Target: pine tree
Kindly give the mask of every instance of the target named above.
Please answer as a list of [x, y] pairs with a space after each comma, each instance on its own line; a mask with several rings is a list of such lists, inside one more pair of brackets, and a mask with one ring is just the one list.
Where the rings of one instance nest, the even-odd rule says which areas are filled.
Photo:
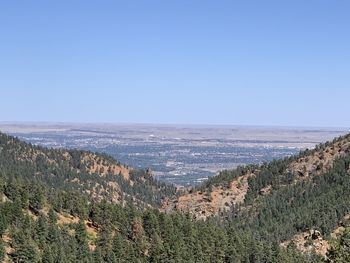
[[50, 247], [51, 246], [45, 246], [43, 250], [42, 263], [53, 263], [55, 262], [53, 253]]
[[165, 249], [164, 248], [163, 243], [159, 235], [157, 234], [155, 234], [152, 239], [151, 248], [150, 252], [149, 261], [153, 263], [162, 262], [164, 262], [166, 259]]
[[160, 236], [160, 231], [158, 219], [154, 212], [151, 210], [147, 211], [146, 211], [143, 217], [143, 223], [146, 234], [149, 238], [150, 239], [151, 239], [156, 235]]
[[52, 207], [49, 209], [48, 216], [48, 220], [49, 224], [56, 224], [57, 220], [57, 215], [53, 208]]
[[40, 214], [36, 223], [35, 230], [35, 242], [36, 240], [39, 245], [39, 249], [40, 247], [42, 250], [45, 245], [47, 240], [48, 230], [48, 226], [46, 217], [42, 214]]
[[214, 260], [213, 258], [212, 262], [223, 262], [225, 258], [225, 254], [227, 245], [227, 238], [226, 234], [224, 230], [220, 228], [216, 228], [215, 230], [214, 251]]
[[226, 249], [226, 253], [225, 251], [226, 257], [226, 262], [231, 263], [236, 263], [241, 262], [241, 257], [239, 252], [242, 251], [243, 251], [242, 246], [242, 242], [239, 238], [234, 229], [235, 228], [229, 228], [228, 231], [228, 239]]
[[5, 216], [4, 211], [1, 210], [1, 206], [0, 208], [0, 238], [1, 238], [5, 231], [7, 227], [7, 221]]
[[[52, 251], [56, 251], [58, 252], [54, 253], [55, 257], [55, 262], [58, 263], [64, 263], [69, 262], [69, 259], [70, 257], [66, 255], [69, 254], [69, 251], [67, 251], [67, 254], [63, 246], [60, 246], [58, 247], [54, 250]], [[71, 262], [73, 261], [72, 259]]]
[[186, 218], [186, 221], [183, 223], [182, 230], [184, 237], [183, 236], [184, 242], [184, 247], [182, 250], [183, 255], [183, 259], [187, 262], [194, 262], [195, 258], [195, 253], [194, 253], [196, 248], [195, 245], [196, 231], [192, 223], [189, 219], [190, 218]]
[[76, 257], [82, 261], [83, 262], [89, 262], [90, 253], [89, 252], [87, 235], [86, 228], [84, 223], [81, 219], [77, 225], [76, 224], [75, 231], [75, 237], [77, 245]]
[[106, 254], [106, 259], [105, 261], [109, 263], [118, 263], [117, 257], [116, 256], [112, 251], [108, 251], [107, 256]]
[[119, 261], [123, 261], [125, 259], [125, 255], [124, 250], [125, 252], [126, 246], [125, 241], [123, 237], [120, 233], [116, 232], [114, 237], [113, 240], [112, 246], [112, 250], [116, 257]]
[[39, 253], [38, 249], [35, 245], [35, 244], [28, 235], [25, 235], [25, 233], [21, 231], [19, 231], [15, 233], [15, 234], [12, 241], [12, 246], [14, 250], [14, 251], [11, 255], [13, 261], [18, 262], [38, 262], [39, 258]]
[[0, 239], [0, 261], [1, 263], [4, 258], [5, 256], [5, 249], [3, 241]]
[[17, 197], [14, 202], [12, 206], [11, 207], [11, 218], [12, 224], [16, 225], [16, 226], [20, 225], [24, 218], [24, 213], [23, 215], [21, 202]]
[[49, 243], [50, 244], [57, 244], [59, 241], [59, 230], [57, 226], [58, 225], [52, 224], [50, 224], [48, 228], [47, 239], [47, 240]]
[[45, 200], [44, 195], [44, 191], [42, 187], [40, 186], [34, 188], [32, 196], [30, 196], [29, 201], [29, 205], [32, 210], [36, 213], [40, 212], [38, 211], [43, 208]]
[[338, 240], [334, 241], [329, 252], [329, 253], [328, 257], [331, 262], [340, 263], [345, 263], [350, 262], [350, 228], [346, 228], [345, 232], [344, 232]]
[[144, 256], [145, 252], [148, 251], [149, 245], [145, 237], [145, 231], [143, 227], [143, 223], [141, 218], [139, 217], [134, 217], [131, 224], [131, 231], [130, 236], [135, 245], [134, 248], [137, 253], [142, 256]]
[[107, 257], [105, 256], [112, 250], [111, 237], [110, 230], [109, 232], [106, 228], [102, 227], [103, 228], [99, 231], [96, 243], [97, 248], [99, 249], [103, 257]]
[[102, 254], [101, 249], [100, 247], [97, 247], [93, 253], [93, 262], [95, 263], [99, 263], [104, 262]]

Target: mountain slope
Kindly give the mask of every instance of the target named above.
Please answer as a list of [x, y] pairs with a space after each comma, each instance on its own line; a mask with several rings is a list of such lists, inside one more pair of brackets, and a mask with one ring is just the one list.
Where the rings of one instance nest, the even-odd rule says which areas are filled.
[[[172, 207], [165, 213], [149, 208], [148, 200], [155, 201], [147, 197], [152, 193], [160, 199], [167, 196], [168, 192], [146, 176], [137, 174], [106, 156], [88, 152], [57, 150], [52, 150], [23, 143], [12, 137], [0, 135], [0, 258], [8, 262], [242, 262], [325, 262], [316, 252], [324, 256], [327, 251], [330, 259], [341, 257], [333, 262], [347, 262], [347, 231], [337, 230], [340, 222], [350, 216], [350, 154], [348, 144], [350, 136], [345, 136], [294, 157], [274, 161], [260, 166], [254, 165], [224, 172], [176, 200], [194, 193], [213, 207], [224, 204], [225, 209], [214, 210], [206, 216], [200, 209], [206, 206], [197, 206], [195, 212], [207, 220], [193, 220], [196, 214], [177, 213], [178, 205]], [[99, 184], [104, 186], [110, 182], [118, 184], [116, 192], [132, 198], [114, 202], [108, 192], [103, 194], [89, 186]], [[327, 242], [334, 233], [339, 233], [340, 242]], [[145, 209], [135, 209], [135, 203]], [[296, 250], [303, 247], [304, 255]], [[192, 203], [196, 205], [197, 200], [193, 198]]]
[[[221, 220], [260, 238], [285, 244], [292, 240], [300, 240], [301, 235], [307, 241], [309, 231], [319, 231], [321, 240], [329, 239], [332, 233], [350, 212], [350, 135], [346, 135], [335, 140], [318, 146], [313, 150], [308, 150], [292, 157], [259, 166], [252, 166], [242, 167], [232, 171], [225, 171], [218, 176], [211, 178], [204, 186], [199, 187], [163, 204], [163, 209], [168, 212], [175, 211], [188, 212], [194, 219], [207, 219], [218, 215]], [[323, 241], [319, 242], [308, 241], [304, 244], [312, 243], [316, 246], [320, 246], [318, 252], [324, 256], [328, 246]]]
[[95, 199], [99, 200], [106, 199], [115, 203], [123, 203], [130, 201], [140, 206], [158, 206], [164, 197], [175, 193], [175, 188], [170, 185], [166, 185], [158, 182], [147, 171], [131, 169], [119, 163], [107, 155], [100, 154], [84, 151], [47, 149], [22, 142], [13, 137], [0, 133], [0, 172], [5, 175], [10, 174], [18, 177], [45, 182], [48, 186], [74, 190], [87, 194]]
[[[132, 200], [123, 206], [107, 201], [102, 196], [98, 198], [86, 194], [87, 186], [86, 178], [92, 181], [109, 180], [114, 177], [122, 178], [128, 185], [132, 181], [134, 185], [138, 183], [131, 170], [128, 178], [113, 174], [97, 174], [89, 168], [97, 165], [87, 165], [83, 156], [87, 154], [100, 165], [107, 164], [109, 158], [85, 152], [54, 151], [25, 144], [13, 138], [2, 135], [0, 153], [1, 170], [0, 175], [0, 261], [7, 262], [92, 262], [224, 262], [281, 262], [292, 263], [320, 262], [318, 257], [311, 255], [306, 257], [292, 248], [282, 248], [275, 244], [257, 238], [249, 233], [233, 226], [222, 226], [216, 221], [197, 222], [180, 213], [164, 214], [155, 209], [136, 209]], [[121, 171], [122, 167], [110, 160], [110, 165]], [[104, 159], [99, 161], [95, 158]]]
[[314, 150], [307, 150], [301, 153], [297, 156], [293, 156], [282, 160], [277, 160], [270, 163], [259, 166], [255, 165], [250, 165], [246, 167], [240, 167], [231, 171], [223, 171], [217, 176], [211, 178], [201, 186], [187, 191], [178, 197], [172, 200], [166, 200], [163, 204], [163, 209], [166, 211], [176, 210], [189, 213], [196, 219], [204, 219], [230, 210], [236, 205], [242, 204], [248, 199], [256, 198], [260, 195], [267, 195], [273, 189], [288, 184], [292, 184], [304, 179], [325, 173], [333, 167], [334, 161], [349, 154], [350, 148], [350, 135], [335, 139], [332, 143], [328, 142], [317, 146]]

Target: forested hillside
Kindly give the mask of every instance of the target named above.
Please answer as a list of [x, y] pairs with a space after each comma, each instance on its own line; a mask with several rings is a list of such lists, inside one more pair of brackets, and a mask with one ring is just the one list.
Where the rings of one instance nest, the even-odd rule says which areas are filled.
[[216, 221], [194, 222], [185, 215], [176, 213], [168, 215], [152, 209], [140, 210], [128, 205], [124, 207], [104, 201], [96, 202], [89, 200], [87, 196], [76, 192], [56, 190], [41, 184], [13, 176], [1, 177], [0, 198], [0, 235], [3, 239], [0, 243], [0, 258], [8, 262], [130, 262], [310, 262], [311, 258], [306, 258], [291, 248], [284, 249], [275, 243], [268, 243], [232, 226], [222, 227]]
[[[235, 188], [242, 189], [248, 185], [242, 201], [220, 212], [215, 216], [207, 216], [205, 220], [193, 220], [193, 214], [167, 210], [172, 213], [164, 213], [157, 209], [151, 208], [149, 204], [157, 205], [162, 198], [175, 194], [172, 187], [159, 184], [145, 172], [139, 177], [131, 170], [117, 163], [109, 157], [86, 152], [47, 149], [26, 144], [14, 138], [1, 134], [0, 150], [0, 259], [5, 262], [192, 262], [239, 262], [243, 263], [282, 262], [349, 262], [347, 216], [350, 212], [350, 154], [346, 146], [350, 136], [340, 138], [331, 143], [318, 146], [315, 150], [302, 153], [298, 156], [276, 161], [260, 166], [252, 166], [222, 173], [219, 177], [211, 179], [207, 184], [192, 191], [204, 195], [220, 187], [223, 192]], [[115, 181], [126, 196], [123, 202], [116, 202], [109, 196], [90, 192], [88, 188], [96, 183], [104, 185], [104, 181], [110, 182], [116, 178], [120, 178]], [[320, 244], [327, 241], [326, 253], [318, 255], [314, 245], [316, 241]], [[299, 233], [305, 241], [302, 246], [308, 249], [301, 251], [293, 239]], [[123, 182], [131, 189], [139, 183], [139, 190], [123, 190]], [[317, 169], [321, 159], [327, 162]], [[87, 165], [87, 157], [95, 162]], [[148, 198], [152, 190], [156, 198]], [[300, 172], [300, 163], [307, 168]], [[330, 153], [320, 158], [322, 151]], [[310, 162], [315, 163], [315, 168], [309, 166]], [[338, 239], [328, 242], [331, 236]], [[337, 236], [332, 235], [337, 227]], [[339, 228], [341, 220], [344, 227]], [[305, 231], [309, 231], [311, 235], [307, 236]]]
[[301, 182], [305, 183], [313, 179], [314, 176], [328, 173], [334, 166], [334, 162], [347, 156], [350, 150], [350, 135], [335, 139], [333, 142], [328, 142], [324, 144], [318, 145], [315, 149], [303, 151], [298, 155], [275, 161], [261, 165], [250, 165], [232, 170], [223, 171], [217, 176], [211, 177], [208, 181], [201, 185], [184, 193], [180, 196], [172, 200], [168, 200], [162, 205], [165, 211], [177, 210], [190, 213], [194, 218], [201, 219], [221, 214], [231, 210], [238, 205], [245, 205], [256, 201], [262, 196], [266, 196], [278, 189], [282, 189], [286, 186]]
[[13, 137], [0, 133], [0, 172], [4, 177], [13, 176], [27, 180], [42, 182], [51, 187], [68, 190], [78, 191], [86, 194], [94, 199], [99, 200], [106, 199], [111, 202], [124, 204], [129, 201], [139, 206], [150, 206], [158, 207], [164, 197], [173, 195], [176, 189], [172, 186], [156, 181], [151, 174], [143, 170], [135, 170], [125, 166], [117, 162], [109, 156], [85, 151], [58, 149], [49, 149], [25, 143]]
[[[168, 212], [175, 210], [189, 213], [196, 219], [207, 219], [214, 216], [219, 216], [226, 222], [245, 232], [271, 242], [286, 243], [291, 240], [297, 240], [293, 237], [301, 234], [307, 236], [308, 231], [313, 230], [319, 231], [323, 239], [329, 239], [332, 232], [350, 214], [350, 135], [336, 139], [332, 142], [319, 145], [313, 150], [308, 150], [296, 156], [274, 161], [263, 165], [253, 165], [236, 169], [232, 171], [225, 171], [216, 177], [211, 178], [204, 184], [173, 200], [167, 201], [164, 205], [164, 210]], [[323, 241], [318, 253], [324, 255], [328, 247], [328, 241]]]

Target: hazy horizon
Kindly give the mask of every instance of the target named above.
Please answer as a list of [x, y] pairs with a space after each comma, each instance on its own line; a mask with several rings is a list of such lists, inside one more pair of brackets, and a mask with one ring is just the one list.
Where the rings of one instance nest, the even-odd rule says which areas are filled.
[[84, 122], [62, 121], [57, 122], [53, 121], [2, 121], [0, 120], [0, 125], [22, 125], [27, 126], [36, 125], [41, 126], [39, 125], [55, 126], [53, 125], [62, 126], [89, 125], [104, 126], [131, 126], [170, 127], [178, 127], [211, 128], [216, 128], [214, 127], [223, 128], [248, 128], [257, 129], [261, 128], [266, 129], [292, 129], [315, 129], [326, 130], [330, 129], [341, 130], [345, 130], [350, 129], [350, 126], [299, 126], [277, 125], [260, 125], [248, 124], [244, 125], [238, 124], [229, 124], [191, 123], [161, 123], [123, 122]]

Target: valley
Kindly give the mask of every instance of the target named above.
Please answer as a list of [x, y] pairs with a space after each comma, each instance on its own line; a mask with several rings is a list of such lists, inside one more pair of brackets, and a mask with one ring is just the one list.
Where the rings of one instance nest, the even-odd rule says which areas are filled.
[[350, 205], [350, 134], [338, 137], [297, 154], [259, 164], [251, 164], [223, 171], [197, 186], [180, 190], [156, 180], [150, 170], [130, 167], [102, 153], [57, 147], [53, 149], [27, 143], [8, 135], [0, 133], [0, 249], [0, 257], [6, 262], [58, 262], [62, 259], [72, 262], [235, 262], [328, 262], [347, 262], [348, 235], [350, 235], [349, 209]]
[[34, 144], [52, 148], [63, 148], [89, 150], [108, 154], [123, 163], [131, 167], [143, 169], [150, 169], [155, 177], [162, 181], [180, 186], [192, 186], [200, 184], [208, 178], [225, 169], [232, 169], [240, 165], [253, 164], [259, 164], [299, 153], [299, 151], [312, 148], [317, 144], [346, 133], [345, 129], [330, 129], [267, 127], [221, 126], [160, 125], [132, 124], [82, 124], [28, 123], [0, 123], [0, 130], [16, 136], [23, 140]]

